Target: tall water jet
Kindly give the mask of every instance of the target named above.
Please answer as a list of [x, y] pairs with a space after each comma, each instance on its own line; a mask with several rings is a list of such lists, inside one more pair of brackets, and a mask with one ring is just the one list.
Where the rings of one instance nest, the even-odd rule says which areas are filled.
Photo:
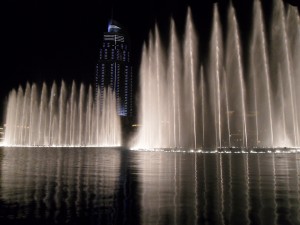
[[[45, 139], [45, 138], [44, 134], [46, 133], [47, 125], [46, 121], [44, 117], [44, 116], [48, 114], [47, 107], [47, 95], [48, 95], [47, 91], [47, 87], [45, 83], [43, 83], [42, 88], [40, 103], [39, 110], [39, 116], [38, 135], [38, 145], [42, 145], [44, 143]], [[14, 129], [15, 125], [14, 124], [10, 127]], [[11, 132], [6, 132], [6, 135], [10, 133]], [[10, 124], [10, 122], [6, 122], [9, 124]]]
[[[76, 111], [77, 106], [76, 102], [77, 96], [77, 88], [75, 82], [73, 81], [72, 83], [70, 101], [70, 110], [70, 114], [67, 115], [70, 115], [69, 124], [70, 124], [69, 133], [70, 141], [71, 145], [72, 145], [76, 144], [74, 143], [76, 139], [75, 135], [76, 133], [76, 127], [75, 129], [76, 124], [77, 110]], [[99, 111], [100, 105], [97, 105], [96, 112], [98, 109]], [[101, 134], [97, 133], [97, 137]], [[96, 104], [98, 104], [99, 101], [97, 101]], [[96, 118], [98, 119], [97, 116]], [[97, 131], [98, 133], [98, 128]]]
[[66, 111], [65, 107], [66, 95], [66, 87], [64, 82], [62, 80], [60, 92], [61, 93], [59, 99], [59, 120], [58, 137], [58, 145], [61, 145], [65, 140], [65, 131], [64, 131], [66, 119]]
[[[48, 132], [49, 141], [48, 145], [53, 145], [56, 141], [56, 137], [57, 129], [56, 131], [57, 120], [57, 116], [55, 113], [57, 109], [57, 97], [58, 93], [57, 92], [57, 86], [55, 81], [52, 86], [50, 94], [49, 109], [50, 114], [49, 115], [49, 128]], [[28, 144], [31, 145], [31, 143]], [[24, 144], [25, 146], [25, 143]]]
[[282, 106], [281, 105], [282, 116], [281, 114], [282, 122], [283, 136], [283, 140], [285, 144], [287, 141], [287, 134], [286, 125], [285, 120], [286, 122], [285, 107], [285, 102], [283, 93], [284, 93], [282, 81], [282, 76], [280, 70], [279, 73], [279, 79], [280, 95], [279, 93], [280, 97], [280, 101]]
[[216, 147], [217, 148], [222, 146], [222, 132], [221, 109], [221, 72], [223, 67], [222, 62], [223, 58], [222, 57], [222, 49], [223, 49], [221, 37], [222, 37], [217, 4], [214, 5], [213, 27], [210, 44], [211, 49], [210, 50], [210, 75], [211, 73], [210, 79], [212, 95], [214, 99], [212, 103], [214, 108], [213, 110], [215, 119]]
[[202, 122], [202, 147], [206, 146], [205, 145], [205, 115], [205, 88], [204, 77], [203, 66], [201, 66], [200, 75], [201, 76], [200, 78], [201, 84], [200, 82], [201, 96], [201, 106]]
[[85, 130], [86, 136], [86, 140], [88, 144], [89, 142], [90, 144], [92, 136], [91, 138], [92, 133], [91, 132], [91, 128], [93, 123], [92, 119], [93, 105], [93, 92], [92, 87], [93, 86], [89, 85], [88, 93], [87, 108], [86, 124]]
[[[155, 67], [156, 81], [157, 89], [156, 87], [157, 93], [157, 102], [158, 106], [160, 106], [161, 88], [160, 80], [161, 78], [161, 73], [160, 69], [161, 69], [160, 65], [161, 61], [160, 62], [161, 52], [160, 53], [161, 49], [160, 37], [157, 25], [155, 28]], [[161, 107], [159, 107], [157, 108], [158, 112], [158, 124], [159, 122], [157, 129], [158, 127], [158, 142], [161, 143], [161, 139], [162, 131], [161, 126], [162, 120]]]
[[204, 48], [199, 51], [199, 39], [206, 40], [196, 36], [196, 27], [192, 20], [191, 9], [187, 10], [187, 17], [182, 37], [176, 34], [175, 22], [171, 21], [169, 42], [168, 46], [163, 46], [157, 25], [143, 49], [140, 71], [140, 81], [141, 89], [139, 107], [140, 107], [139, 122], [140, 126], [133, 141], [132, 148], [201, 148], [208, 149], [242, 147], [246, 148], [259, 147], [271, 148], [276, 147], [294, 147], [300, 145], [299, 122], [300, 105], [296, 104], [300, 98], [300, 92], [297, 87], [300, 83], [300, 64], [298, 63], [300, 55], [300, 29], [299, 14], [296, 8], [286, 5], [286, 13], [282, 1], [275, 0], [270, 27], [266, 25], [264, 12], [261, 4], [258, 0], [253, 2], [252, 31], [249, 41], [243, 39], [238, 25], [239, 21], [233, 5], [230, 4], [227, 13], [227, 22], [224, 30], [218, 14], [218, 4], [215, 5], [208, 51]]
[[[4, 145], [9, 146], [121, 146], [121, 129], [120, 120], [116, 110], [116, 101], [113, 92], [109, 89], [105, 91], [102, 103], [99, 96], [96, 102], [92, 101], [92, 90], [91, 86], [86, 96], [84, 83], [80, 85], [79, 96], [77, 96], [77, 90], [75, 82], [73, 82], [70, 94], [63, 81], [59, 89], [55, 81], [49, 93], [47, 84], [43, 83], [41, 92], [39, 92], [36, 85], [27, 83], [25, 93], [20, 85], [18, 91], [12, 90], [9, 95], [6, 118], [6, 126], [4, 140]], [[94, 122], [97, 121], [97, 126], [93, 126]], [[85, 105], [86, 99], [88, 103]]]
[[300, 50], [300, 17], [298, 14], [297, 8], [295, 7], [289, 7], [287, 13], [286, 20], [287, 28], [286, 26], [287, 32], [287, 36], [289, 40], [290, 57], [289, 57], [293, 74], [294, 85], [295, 105], [296, 127], [296, 131], [298, 139], [297, 145], [299, 145], [300, 143], [299, 131], [300, 127], [300, 120], [298, 112], [300, 111], [300, 105], [296, 103], [298, 98], [299, 100], [300, 94], [300, 90], [297, 85], [300, 83], [300, 66], [299, 62], [300, 54], [299, 48]]
[[191, 99], [191, 104], [192, 116], [191, 127], [193, 128], [192, 132], [194, 144], [193, 148], [197, 148], [197, 130], [196, 125], [197, 127], [196, 120], [196, 99], [195, 74], [195, 68], [197, 68], [196, 63], [197, 53], [196, 55], [197, 43], [195, 35], [195, 32], [192, 21], [192, 17], [190, 8], [188, 8], [187, 18], [186, 25], [185, 37], [184, 68], [184, 74], [185, 84], [187, 84], [188, 85], [186, 89], [187, 91], [186, 95], [186, 99]]
[[82, 145], [84, 142], [84, 137], [82, 135], [85, 130], [84, 127], [84, 109], [85, 87], [82, 83], [80, 86], [79, 103], [79, 131], [82, 133], [79, 136], [79, 145]]
[[22, 144], [28, 141], [27, 139], [28, 135], [28, 122], [29, 118], [28, 117], [30, 116], [28, 112], [29, 112], [30, 109], [28, 108], [30, 100], [30, 85], [27, 83], [26, 85], [23, 104], [22, 111], [21, 124], [20, 129], [21, 127], [21, 136], [20, 140]]
[[292, 109], [293, 126], [294, 138], [294, 144], [298, 146], [298, 128], [297, 126], [298, 122], [297, 115], [295, 111], [295, 98], [294, 93], [295, 95], [294, 89], [294, 85], [293, 87], [294, 81], [292, 75], [292, 71], [290, 55], [290, 50], [288, 45], [288, 41], [286, 23], [286, 19], [284, 15], [284, 7], [282, 3], [278, 2], [280, 10], [280, 19], [283, 31], [282, 33], [283, 37], [282, 36], [283, 40], [284, 44], [283, 44], [285, 60], [286, 64], [287, 75], [288, 81], [288, 85], [290, 93], [290, 98]]
[[[181, 52], [175, 29], [175, 25], [171, 25], [170, 40], [169, 51], [165, 54], [163, 50], [163, 46], [160, 40], [159, 32], [156, 26], [154, 36], [151, 32], [148, 44], [144, 45], [140, 72], [141, 78], [141, 99], [139, 121], [141, 127], [133, 144], [139, 148], [146, 147], [156, 148], [179, 147], [187, 146], [195, 148], [197, 143], [196, 124], [196, 70], [197, 66], [194, 62], [196, 58], [195, 40], [195, 33], [192, 27], [191, 14], [190, 18], [187, 22], [187, 28], [185, 33], [187, 50]], [[188, 116], [190, 105], [190, 99], [193, 99], [192, 118]], [[186, 62], [181, 66], [182, 57], [185, 56]], [[191, 54], [195, 59], [190, 60]], [[194, 144], [189, 144], [191, 139]]]
[[[291, 24], [296, 31], [292, 31], [287, 29], [287, 22], [284, 5], [281, 1], [274, 1], [274, 7], [272, 16], [271, 31], [271, 51], [272, 69], [272, 73], [277, 76], [278, 85], [282, 85], [283, 92], [284, 106], [278, 106], [283, 108], [285, 116], [280, 124], [284, 123], [285, 128], [286, 126], [287, 135], [288, 139], [286, 144], [289, 145], [294, 146], [298, 145], [299, 134], [298, 113], [295, 106], [298, 98], [300, 97], [295, 95], [295, 90], [297, 85], [300, 85], [294, 82], [298, 80], [296, 80], [299, 75], [296, 64], [291, 63], [297, 58], [293, 58], [296, 56], [291, 54], [290, 46], [291, 40], [299, 40], [299, 26], [297, 23], [299, 16], [297, 13], [291, 16], [295, 18], [293, 20], [290, 16]], [[294, 53], [299, 54], [299, 49], [294, 48], [298, 45], [291, 47], [294, 49]], [[288, 11], [292, 10], [292, 7], [288, 7]], [[278, 123], [276, 127], [282, 128]], [[277, 136], [281, 136], [278, 133]], [[281, 140], [280, 142], [277, 144], [281, 144]]]
[[170, 93], [170, 97], [172, 100], [172, 121], [170, 121], [169, 120], [170, 125], [171, 123], [172, 122], [173, 136], [172, 142], [174, 143], [174, 147], [180, 147], [181, 145], [181, 139], [180, 141], [181, 133], [181, 127], [180, 106], [180, 97], [178, 92], [179, 84], [179, 79], [178, 74], [181, 70], [179, 62], [179, 49], [178, 42], [176, 34], [176, 29], [174, 20], [172, 18], [171, 23], [170, 45], [169, 56], [169, 66], [168, 71], [170, 74], [172, 85], [172, 92]]
[[[33, 127], [36, 128], [37, 123], [36, 122], [35, 116], [36, 116], [38, 112], [37, 103], [38, 105], [37, 101], [36, 96], [37, 98], [37, 90], [36, 85], [33, 85], [31, 89], [30, 104], [30, 108], [29, 117], [30, 115], [29, 122], [29, 127]], [[29, 131], [29, 143], [33, 145], [37, 144], [36, 143], [36, 138], [35, 140], [37, 130], [36, 129], [33, 129]]]
[[242, 56], [241, 45], [237, 21], [234, 8], [231, 3], [229, 7], [228, 20], [229, 28], [227, 37], [226, 62], [227, 79], [230, 84], [235, 85], [229, 91], [229, 96], [232, 98], [229, 102], [229, 108], [235, 118], [232, 126], [231, 130], [236, 133], [231, 134], [236, 136], [235, 141], [235, 146], [240, 146], [247, 147], [247, 133], [246, 110], [245, 98], [244, 75], [242, 61]]
[[[254, 21], [253, 28], [252, 41], [250, 49], [251, 65], [251, 74], [253, 86], [253, 92], [249, 92], [254, 94], [254, 115], [256, 119], [256, 139], [259, 143], [259, 139], [263, 139], [267, 142], [269, 146], [273, 147], [274, 145], [273, 122], [273, 118], [271, 96], [271, 88], [270, 79], [269, 64], [267, 54], [267, 46], [266, 41], [264, 24], [262, 12], [261, 5], [260, 1], [256, 0], [254, 3], [254, 16], [253, 14]], [[268, 128], [269, 129], [265, 129], [265, 125], [264, 121], [269, 121]], [[270, 141], [266, 141], [268, 135], [270, 137]], [[259, 135], [258, 130], [262, 131]], [[259, 96], [259, 99], [256, 97]]]
[[230, 121], [229, 106], [228, 101], [229, 103], [228, 96], [228, 92], [227, 79], [226, 72], [224, 72], [224, 79], [225, 77], [224, 86], [225, 96], [226, 112], [226, 118], [227, 124], [228, 140], [228, 147], [231, 147], [231, 134]]

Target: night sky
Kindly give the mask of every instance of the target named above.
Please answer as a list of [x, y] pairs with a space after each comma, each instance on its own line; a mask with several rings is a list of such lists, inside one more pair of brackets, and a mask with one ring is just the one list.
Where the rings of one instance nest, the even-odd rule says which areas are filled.
[[[172, 15], [176, 22], [178, 33], [183, 35], [187, 7], [190, 6], [193, 14], [193, 18], [196, 25], [197, 32], [201, 33], [202, 43], [207, 43], [210, 30], [213, 6], [214, 0], [142, 0], [138, 1], [122, 0], [107, 1], [99, 0], [80, 1], [76, 0], [13, 0], [2, 3], [1, 34], [1, 79], [0, 96], [1, 122], [6, 97], [12, 88], [17, 88], [19, 84], [24, 86], [26, 81], [40, 83], [44, 81], [50, 84], [55, 80], [59, 82], [63, 79], [68, 83], [72, 81], [91, 83], [94, 81], [95, 70], [102, 33], [107, 30], [107, 23], [112, 17], [126, 27], [131, 39], [133, 64], [136, 78], [140, 60], [141, 50], [143, 42], [147, 40], [149, 32], [157, 21], [162, 34], [167, 37], [170, 19]], [[252, 0], [233, 0], [234, 7], [238, 8], [237, 13], [242, 35], [247, 36], [251, 25], [250, 20], [251, 14]], [[226, 10], [229, 0], [219, 1], [221, 16], [221, 20], [225, 20]], [[266, 12], [271, 8], [270, 1], [263, 1]], [[299, 0], [289, 0], [293, 5], [298, 4]]]

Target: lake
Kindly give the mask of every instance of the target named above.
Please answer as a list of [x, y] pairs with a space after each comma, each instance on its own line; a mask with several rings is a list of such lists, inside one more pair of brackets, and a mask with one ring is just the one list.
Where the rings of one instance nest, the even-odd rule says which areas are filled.
[[0, 148], [0, 225], [19, 224], [147, 224], [270, 224], [300, 224], [300, 153], [199, 153], [156, 151], [133, 151], [121, 148]]

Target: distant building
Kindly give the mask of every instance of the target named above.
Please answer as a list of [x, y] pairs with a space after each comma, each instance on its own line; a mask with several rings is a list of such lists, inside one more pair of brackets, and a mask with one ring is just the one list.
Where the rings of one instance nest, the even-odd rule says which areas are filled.
[[130, 53], [130, 47], [129, 38], [126, 33], [123, 29], [117, 22], [112, 20], [108, 25], [108, 32], [104, 32], [102, 44], [100, 48], [99, 55], [99, 59], [96, 68], [96, 95], [97, 97], [100, 93], [100, 97], [102, 100], [104, 92], [104, 88], [110, 86], [115, 93], [116, 97], [118, 114], [121, 116], [132, 116], [133, 106], [133, 102], [132, 73], [133, 73], [132, 69]]

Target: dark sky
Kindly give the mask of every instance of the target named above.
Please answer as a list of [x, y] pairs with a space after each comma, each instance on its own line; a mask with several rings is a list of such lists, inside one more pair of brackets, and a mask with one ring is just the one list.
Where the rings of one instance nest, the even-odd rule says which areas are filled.
[[5, 42], [2, 43], [4, 50], [3, 54], [5, 58], [4, 65], [7, 78], [6, 84], [10, 86], [28, 80], [32, 81], [60, 79], [62, 77], [66, 79], [87, 79], [86, 76], [94, 73], [102, 32], [106, 30], [108, 21], [111, 17], [113, 10], [113, 17], [125, 27], [127, 28], [131, 38], [133, 54], [134, 59], [138, 59], [140, 54], [142, 43], [147, 37], [149, 32], [157, 20], [162, 28], [163, 32], [168, 28], [169, 19], [171, 15], [175, 15], [178, 19], [178, 23], [184, 24], [187, 6], [190, 4], [194, 11], [200, 11], [212, 5], [211, 0], [201, 0], [201, 6], [194, 3], [199, 1], [167, 0], [146, 0], [136, 1], [116, 0], [112, 1], [94, 0], [87, 1], [69, 0], [30, 0], [26, 1], [18, 0], [12, 0], [5, 3], [4, 12], [5, 14], [2, 20], [4, 32], [1, 32], [4, 37]]
[[[154, 27], [155, 22], [158, 22], [161, 32], [167, 34], [171, 15], [175, 18], [179, 33], [183, 33], [185, 21], [187, 6], [191, 7], [196, 25], [204, 43], [208, 38], [210, 28], [213, 0], [141, 0], [137, 1], [123, 0], [106, 1], [102, 0], [89, 0], [85, 1], [73, 0], [12, 0], [2, 3], [1, 22], [1, 65], [0, 70], [1, 76], [0, 93], [1, 109], [5, 104], [5, 99], [11, 89], [16, 88], [20, 84], [24, 85], [27, 81], [39, 83], [45, 81], [49, 83], [63, 79], [68, 82], [74, 79], [78, 82], [93, 82], [99, 47], [102, 34], [107, 28], [107, 24], [113, 12], [113, 18], [126, 27], [131, 38], [132, 49], [135, 71], [138, 70], [142, 44], [147, 39], [150, 29]], [[239, 9], [237, 14], [241, 23], [242, 30], [249, 30], [250, 25], [247, 18], [251, 15], [251, 0], [233, 0], [233, 4]], [[228, 0], [221, 0], [220, 3], [221, 18], [225, 13]], [[269, 1], [263, 1], [267, 10]], [[289, 0], [296, 4], [298, 0]]]

